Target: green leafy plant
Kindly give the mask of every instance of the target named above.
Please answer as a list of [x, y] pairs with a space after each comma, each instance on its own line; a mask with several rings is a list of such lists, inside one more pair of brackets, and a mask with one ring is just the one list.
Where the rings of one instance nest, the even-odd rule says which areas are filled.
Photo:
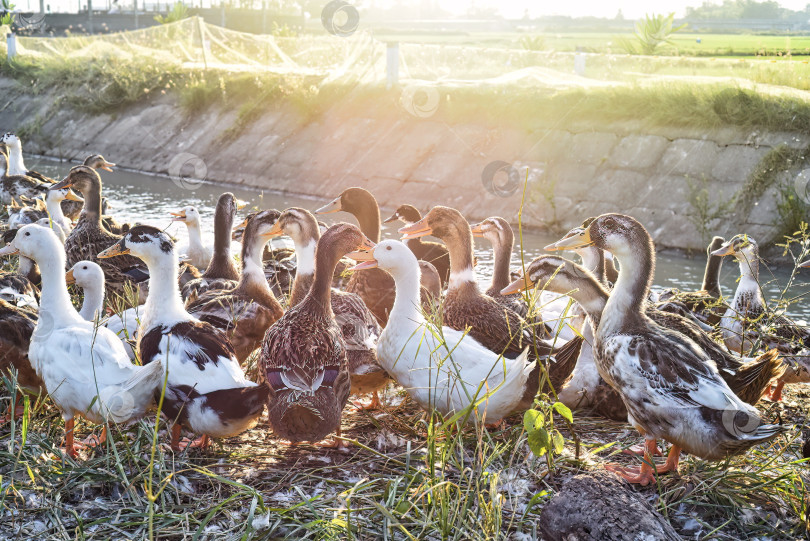
[[687, 213], [687, 219], [694, 225], [700, 236], [703, 243], [708, 242], [716, 228], [716, 224], [731, 214], [734, 209], [736, 196], [714, 203], [710, 200], [708, 179], [704, 175], [698, 182], [688, 177], [686, 179], [689, 191], [688, 198], [690, 209]]
[[0, 0], [0, 10], [1, 8], [3, 13], [0, 19], [0, 26], [5, 25], [10, 26], [14, 20], [14, 16], [13, 11], [17, 5], [11, 3], [9, 0]]
[[180, 2], [176, 2], [166, 16], [156, 15], [153, 19], [162, 25], [179, 21], [188, 17], [188, 10], [184, 4]]
[[645, 18], [636, 22], [635, 27], [634, 40], [630, 40], [623, 38], [619, 39], [619, 45], [627, 52], [631, 54], [654, 55], [660, 46], [666, 44], [672, 45], [674, 44], [671, 38], [672, 34], [686, 27], [686, 23], [673, 27], [675, 13], [673, 12], [666, 16], [661, 14], [645, 15]]

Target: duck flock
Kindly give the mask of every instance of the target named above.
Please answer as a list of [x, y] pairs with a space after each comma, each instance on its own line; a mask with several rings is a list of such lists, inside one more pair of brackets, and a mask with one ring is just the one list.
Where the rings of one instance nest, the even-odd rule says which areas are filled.
[[[241, 204], [231, 193], [223, 193], [216, 204], [214, 246], [206, 246], [200, 233], [200, 212], [192, 206], [181, 209], [170, 218], [187, 226], [190, 242], [180, 248], [160, 226], [120, 223], [107, 213], [100, 174], [116, 165], [95, 154], [56, 181], [25, 168], [19, 137], [6, 133], [0, 146], [4, 166], [0, 196], [9, 213], [0, 254], [16, 259], [16, 270], [0, 274], [0, 370], [13, 374], [19, 387], [2, 422], [21, 415], [23, 393], [49, 398], [65, 418], [65, 454], [104, 442], [107, 433], [80, 441], [72, 434], [76, 415], [98, 424], [127, 423], [158, 410], [170, 424], [172, 450], [207, 446], [210, 438], [229, 438], [252, 428], [266, 411], [268, 423], [279, 439], [340, 447], [342, 415], [351, 395], [372, 395], [371, 401], [356, 408], [381, 408], [380, 392], [392, 383], [400, 386], [420, 408], [464, 423], [493, 425], [534, 406], [537, 395], [547, 392], [571, 408], [630, 423], [644, 438], [634, 451], [647, 457], [639, 468], [606, 466], [632, 483], [649, 484], [660, 473], [676, 470], [682, 451], [710, 461], [722, 459], [778, 437], [788, 427], [763, 421], [755, 406], [762, 397], [780, 401], [783, 385], [810, 382], [806, 350], [810, 343], [810, 329], [767, 310], [759, 285], [757, 243], [745, 234], [711, 241], [702, 291], [651, 293], [655, 262], [654, 245], [646, 228], [630, 216], [614, 213], [589, 218], [524, 267], [525, 273], [510, 272], [514, 234], [508, 221], [494, 216], [472, 226], [456, 209], [436, 205], [424, 215], [405, 201], [386, 222], [400, 222], [402, 240], [380, 240], [380, 210], [373, 194], [362, 188], [348, 188], [321, 209], [262, 209], [240, 216]], [[493, 243], [495, 265], [490, 288], [483, 292], [476, 279], [473, 237], [482, 237]], [[722, 298], [717, 279], [723, 256], [739, 259], [741, 277], [733, 299]], [[323, 225], [316, 214], [352, 213], [358, 224]], [[657, 439], [672, 444], [665, 463], [656, 466]], [[295, 249], [271, 248], [271, 239], [282, 236], [291, 238]], [[241, 258], [232, 258], [231, 241], [241, 240]], [[574, 252], [581, 263], [555, 255], [559, 251]], [[247, 376], [248, 359], [255, 360], [256, 374]]]

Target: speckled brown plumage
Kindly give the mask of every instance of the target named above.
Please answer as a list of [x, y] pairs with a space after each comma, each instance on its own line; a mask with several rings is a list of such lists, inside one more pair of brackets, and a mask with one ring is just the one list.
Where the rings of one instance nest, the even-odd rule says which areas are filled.
[[9, 175], [9, 169], [8, 160], [5, 154], [0, 153], [0, 158], [3, 162], [0, 167], [4, 174], [0, 178], [0, 201], [4, 204], [10, 204], [13, 198], [18, 200], [21, 196], [33, 199], [44, 196], [50, 187], [50, 184], [39, 180], [28, 175]]
[[31, 393], [40, 394], [45, 392], [44, 384], [35, 371], [28, 358], [28, 349], [33, 331], [36, 325], [37, 315], [35, 311], [27, 308], [19, 308], [0, 299], [0, 373], [7, 377], [11, 368], [17, 372], [17, 380], [20, 387]]
[[262, 237], [261, 227], [269, 228], [278, 220], [279, 212], [274, 210], [267, 210], [254, 214], [248, 221], [242, 247], [242, 274], [236, 287], [228, 290], [209, 290], [187, 306], [188, 312], [201, 320], [206, 321], [226, 332], [240, 363], [259, 347], [267, 329], [283, 315], [283, 309], [266, 282], [262, 266], [261, 254], [264, 245], [270, 237]]
[[96, 255], [121, 240], [121, 236], [110, 233], [101, 225], [101, 196], [102, 184], [98, 173], [92, 168], [85, 166], [73, 167], [65, 179], [53, 186], [54, 190], [72, 186], [81, 193], [85, 201], [83, 211], [78, 222], [65, 241], [65, 247], [68, 268], [82, 260], [94, 261], [100, 265], [105, 275], [105, 287], [108, 297], [124, 294], [125, 284], [130, 279], [121, 271], [133, 267], [144, 267], [143, 263], [134, 256], [123, 256], [110, 259], [98, 259]]
[[303, 301], [286, 312], [279, 321], [268, 330], [262, 348], [260, 364], [270, 391], [268, 401], [268, 421], [278, 435], [291, 441], [319, 441], [333, 431], [339, 430], [342, 411], [349, 397], [351, 386], [345, 345], [340, 326], [336, 323], [331, 307], [331, 281], [335, 266], [340, 257], [362, 245], [364, 237], [357, 227], [347, 224], [336, 224], [327, 230], [318, 243], [316, 250], [316, 269], [312, 287]]

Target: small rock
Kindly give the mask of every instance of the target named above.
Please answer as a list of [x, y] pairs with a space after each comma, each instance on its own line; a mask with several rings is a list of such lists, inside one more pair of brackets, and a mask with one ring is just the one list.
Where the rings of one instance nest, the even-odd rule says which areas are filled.
[[680, 538], [671, 525], [638, 494], [631, 490], [615, 475], [605, 471], [598, 471], [593, 473], [578, 475], [566, 481], [561, 489], [546, 506], [540, 516], [538, 526], [544, 538], [550, 541], [621, 540], [679, 540]]

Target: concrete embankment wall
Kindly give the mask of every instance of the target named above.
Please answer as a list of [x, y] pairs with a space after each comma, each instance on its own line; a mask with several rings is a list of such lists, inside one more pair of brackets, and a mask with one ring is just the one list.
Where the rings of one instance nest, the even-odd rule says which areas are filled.
[[479, 124], [473, 119], [451, 123], [394, 99], [389, 103], [345, 101], [316, 112], [281, 103], [248, 119], [236, 110], [213, 107], [202, 113], [188, 114], [171, 94], [154, 96], [110, 114], [90, 115], [65, 106], [53, 107], [54, 97], [44, 94], [33, 96], [19, 90], [18, 83], [0, 77], [0, 130], [23, 132], [25, 152], [77, 160], [96, 152], [121, 166], [170, 175], [196, 174], [212, 180], [300, 194], [332, 197], [348, 186], [365, 186], [386, 208], [409, 202], [424, 210], [439, 203], [457, 208], [472, 220], [498, 214], [515, 221], [522, 194], [522, 182], [529, 178], [523, 217], [525, 226], [563, 230], [580, 223], [583, 218], [609, 211], [627, 212], [648, 226], [660, 248], [703, 249], [706, 232], [729, 234], [745, 231], [763, 243], [775, 240], [781, 229], [776, 205], [786, 190], [792, 190], [801, 166], [783, 167], [773, 159], [787, 154], [799, 165], [810, 140], [805, 134], [742, 132], [728, 128], [705, 134], [681, 129], [640, 129], [630, 124], [599, 127], [578, 125], [530, 130]]

